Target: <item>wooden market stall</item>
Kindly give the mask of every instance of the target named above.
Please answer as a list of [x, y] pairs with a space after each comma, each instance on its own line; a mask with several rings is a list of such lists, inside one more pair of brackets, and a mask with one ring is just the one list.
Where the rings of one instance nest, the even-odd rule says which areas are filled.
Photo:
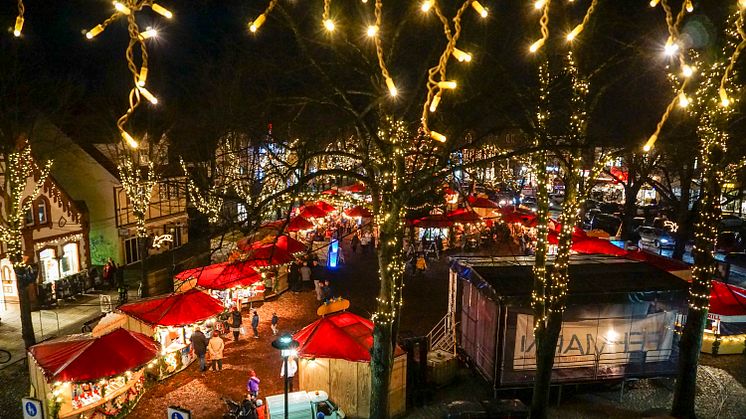
[[718, 281], [712, 281], [712, 286], [710, 298], [710, 306], [708, 314], [708, 325], [704, 331], [701, 352], [716, 354], [741, 354], [746, 353], [746, 289]]
[[131, 410], [145, 391], [145, 368], [153, 365], [161, 347], [148, 336], [120, 328], [104, 330], [100, 335], [96, 329], [93, 333], [64, 336], [29, 347], [28, 358], [31, 396], [42, 400], [46, 418], [100, 418], [121, 417]]
[[260, 273], [254, 268], [254, 264], [250, 261], [239, 261], [235, 262], [225, 262], [204, 266], [183, 271], [174, 276], [175, 292], [186, 286], [191, 288], [195, 285], [210, 292], [212, 296], [222, 301], [225, 307], [238, 306], [256, 301], [262, 301], [265, 290], [264, 283]]
[[158, 359], [158, 366], [157, 373], [160, 380], [186, 368], [196, 357], [189, 339], [195, 327], [199, 326], [204, 330], [209, 329], [215, 321], [216, 317], [224, 311], [225, 307], [221, 302], [200, 289], [193, 288], [181, 293], [176, 293], [163, 296], [148, 298], [120, 306], [118, 310], [128, 317], [123, 327], [128, 330], [144, 334], [159, 342], [162, 347], [161, 353]]
[[[329, 394], [350, 417], [368, 417], [370, 404], [370, 351], [373, 341], [373, 322], [349, 312], [338, 312], [321, 318], [295, 334], [294, 339], [298, 341], [299, 368], [298, 372], [300, 388], [307, 391], [322, 390]], [[389, 393], [389, 416], [393, 417], [401, 415], [406, 411], [406, 354], [398, 345], [395, 351]]]

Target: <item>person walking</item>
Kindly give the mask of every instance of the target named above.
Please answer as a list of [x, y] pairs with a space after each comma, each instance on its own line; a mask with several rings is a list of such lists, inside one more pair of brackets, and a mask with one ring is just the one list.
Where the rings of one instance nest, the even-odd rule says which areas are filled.
[[217, 371], [222, 371], [222, 362], [223, 358], [224, 342], [220, 337], [218, 331], [213, 331], [212, 337], [209, 341], [207, 348], [210, 356], [210, 369]]
[[258, 397], [260, 380], [257, 376], [255, 371], [253, 369], [249, 371], [249, 379], [247, 383], [247, 390], [250, 396], [255, 399]]
[[194, 331], [190, 338], [193, 348], [193, 349], [199, 360], [200, 372], [204, 372], [206, 369], [205, 357], [207, 352], [208, 340], [204, 334], [199, 327], [195, 327]]
[[357, 233], [358, 232], [354, 232], [352, 237], [351, 240], [351, 246], [353, 254], [355, 254], [357, 253], [357, 249], [360, 244], [360, 239]]
[[[298, 368], [295, 360], [293, 357], [289, 357], [287, 361], [287, 374], [289, 386], [289, 392], [293, 392], [293, 380]], [[286, 373], [285, 368], [285, 362], [283, 362], [281, 369], [280, 377], [284, 378]]]
[[259, 338], [258, 328], [260, 319], [258, 314], [257, 311], [254, 311], [251, 323], [251, 326], [254, 334], [254, 338], [257, 339]]
[[307, 288], [310, 286], [311, 282], [311, 272], [312, 274], [311, 267], [307, 264], [309, 263], [303, 263], [303, 265], [299, 269], [302, 280], [302, 288]]
[[288, 280], [290, 287], [291, 291], [296, 293], [300, 291], [300, 283], [301, 279], [300, 274], [300, 266], [298, 261], [296, 258], [291, 264], [289, 268], [288, 276]]
[[278, 329], [278, 325], [279, 319], [275, 311], [272, 314], [271, 323], [271, 327], [273, 334], [273, 335], [277, 335]]
[[104, 282], [108, 289], [112, 289], [115, 287], [116, 275], [117, 266], [110, 256], [103, 268], [103, 278]]
[[236, 306], [233, 306], [231, 314], [231, 329], [234, 338], [234, 342], [238, 342], [239, 338], [242, 321], [242, 317], [240, 312]]

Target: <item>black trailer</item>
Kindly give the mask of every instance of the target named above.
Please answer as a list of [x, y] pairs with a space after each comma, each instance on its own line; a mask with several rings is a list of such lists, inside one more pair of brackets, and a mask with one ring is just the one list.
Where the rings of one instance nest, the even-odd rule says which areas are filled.
[[[678, 335], [675, 329], [686, 309], [688, 284], [676, 276], [647, 264], [616, 257], [589, 255], [574, 255], [571, 260], [569, 271], [570, 279], [568, 302], [558, 343], [552, 378], [555, 384], [591, 382], [602, 380], [674, 376], [677, 370], [678, 350]], [[451, 258], [451, 280], [458, 283], [458, 295], [452, 298], [460, 304], [460, 313], [454, 312], [454, 320], [459, 322], [458, 346], [476, 368], [496, 389], [528, 387], [533, 384], [535, 369], [535, 350], [533, 334], [533, 315], [531, 305], [533, 257], [479, 258]]]

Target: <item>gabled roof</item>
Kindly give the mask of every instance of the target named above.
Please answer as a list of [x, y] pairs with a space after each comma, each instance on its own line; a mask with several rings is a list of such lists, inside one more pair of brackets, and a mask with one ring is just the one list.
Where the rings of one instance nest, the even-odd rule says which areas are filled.
[[204, 292], [193, 288], [183, 293], [176, 293], [168, 295], [144, 299], [120, 306], [118, 310], [149, 325], [170, 326], [179, 326], [188, 325], [206, 320], [222, 312], [225, 308], [221, 302]]

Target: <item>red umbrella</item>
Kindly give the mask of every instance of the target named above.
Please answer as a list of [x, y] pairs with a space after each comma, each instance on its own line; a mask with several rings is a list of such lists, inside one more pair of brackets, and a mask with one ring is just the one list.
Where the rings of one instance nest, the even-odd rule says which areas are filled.
[[361, 206], [355, 206], [353, 207], [345, 210], [344, 212], [347, 216], [352, 217], [357, 217], [368, 218], [372, 217], [372, 213], [366, 208]]
[[352, 193], [362, 193], [366, 191], [366, 186], [362, 183], [355, 183], [355, 184], [342, 187], [339, 187], [338, 190], [340, 191]]
[[[293, 337], [299, 343], [298, 352], [299, 356], [307, 358], [323, 358], [342, 359], [354, 362], [369, 362], [371, 349], [373, 341], [373, 325], [371, 321], [349, 312], [339, 312], [321, 318], [297, 332]], [[395, 350], [395, 357], [404, 354], [403, 350], [397, 346]]]
[[307, 218], [322, 218], [326, 216], [327, 212], [318, 207], [314, 205], [307, 205], [302, 207], [298, 215]]
[[500, 208], [498, 204], [486, 198], [470, 196], [468, 199], [469, 205], [473, 208], [480, 208], [495, 209]]
[[143, 366], [153, 360], [158, 354], [160, 350], [160, 345], [152, 339], [143, 334], [119, 328], [107, 334], [95, 337], [90, 334], [70, 335], [44, 342], [30, 347], [29, 352], [41, 369], [48, 381], [70, 381], [75, 382], [92, 381], [121, 374]]
[[447, 214], [447, 218], [455, 222], [464, 223], [464, 224], [471, 223], [477, 223], [482, 221], [481, 217], [477, 213], [472, 210], [464, 208], [460, 208], [450, 212]]
[[186, 280], [196, 277], [198, 286], [207, 289], [220, 290], [243, 286], [243, 287], [251, 285], [260, 280], [261, 276], [254, 268], [254, 264], [244, 261], [228, 263], [226, 262], [195, 268], [180, 272], [179, 274], [175, 275], [175, 279]]
[[149, 325], [172, 326], [183, 326], [206, 320], [224, 311], [224, 305], [218, 300], [195, 287], [185, 292], [144, 299], [120, 306], [118, 310]]
[[247, 254], [248, 256], [247, 261], [251, 262], [255, 266], [272, 266], [290, 263], [293, 259], [289, 252], [272, 243], [262, 244], [252, 248]]
[[336, 208], [330, 204], [324, 201], [319, 200], [314, 205], [327, 213], [329, 213], [337, 210], [336, 209]]

